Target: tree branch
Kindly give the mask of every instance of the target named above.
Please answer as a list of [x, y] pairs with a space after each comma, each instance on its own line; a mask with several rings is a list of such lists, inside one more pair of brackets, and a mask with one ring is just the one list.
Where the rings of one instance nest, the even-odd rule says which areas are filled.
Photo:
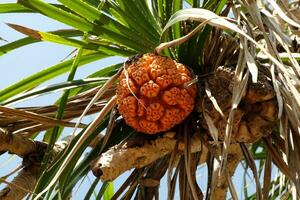
[[[43, 158], [41, 157], [33, 155], [36, 154], [43, 155], [45, 148], [41, 151], [37, 149], [33, 149], [34, 145], [32, 145], [31, 148], [32, 151], [30, 153], [22, 155], [23, 159], [23, 168], [13, 180], [9, 183], [4, 180], [0, 180], [8, 185], [0, 191], [0, 200], [20, 200], [24, 198], [28, 193], [33, 193], [38, 177], [40, 173], [40, 164], [41, 160], [33, 160], [36, 159]], [[67, 146], [67, 142], [57, 142], [53, 149], [52, 156], [55, 157], [60, 152]], [[21, 145], [31, 144], [33, 143], [46, 145], [46, 144], [31, 140], [27, 138], [27, 140], [23, 138]], [[26, 146], [22, 146], [15, 149], [20, 149], [25, 148], [26, 150]], [[26, 151], [18, 151], [23, 153]], [[20, 139], [19, 136], [15, 138]], [[13, 146], [15, 145], [10, 145]]]
[[[146, 140], [142, 141], [141, 138], [135, 138], [131, 140], [119, 144], [115, 146], [103, 154], [93, 161], [91, 165], [92, 170], [95, 176], [99, 177], [103, 181], [108, 181], [113, 180], [121, 174], [126, 171], [133, 168], [139, 168], [143, 167], [164, 156], [170, 153], [174, 150], [177, 140], [174, 132], [167, 132], [161, 137], [154, 140]], [[202, 146], [199, 134], [194, 134], [191, 140], [191, 153], [197, 152], [202, 150], [202, 156], [200, 160], [201, 164], [206, 161], [206, 157], [208, 150], [203, 144]], [[178, 150], [182, 152], [184, 149], [184, 143], [179, 141]]]
[[38, 177], [40, 166], [35, 165], [31, 165], [30, 167], [23, 168], [13, 180], [13, 181], [9, 183], [7, 181], [8, 186], [1, 190], [0, 193], [0, 199], [3, 200], [19, 200], [24, 198], [28, 193], [32, 193], [36, 184], [36, 182]]
[[0, 147], [0, 152], [7, 152], [7, 151], [13, 154], [15, 154], [21, 157], [25, 157], [24, 156], [40, 150], [46, 148], [47, 144], [43, 143], [44, 142], [35, 141], [29, 138], [20, 135], [12, 134], [0, 130], [0, 142], [1, 140]]
[[[236, 143], [237, 144], [231, 144], [229, 147], [228, 151], [227, 164], [225, 173], [219, 174], [220, 166], [220, 165], [215, 169], [214, 170], [215, 177], [214, 175], [213, 179], [214, 183], [213, 185], [211, 194], [210, 199], [217, 200], [225, 200], [228, 188], [228, 183], [227, 176], [232, 177], [234, 173], [236, 168], [241, 160], [242, 160], [243, 156], [242, 152], [240, 148], [240, 145]], [[231, 192], [233, 193], [235, 192], [234, 188], [231, 188]], [[234, 196], [233, 199], [235, 199]]]

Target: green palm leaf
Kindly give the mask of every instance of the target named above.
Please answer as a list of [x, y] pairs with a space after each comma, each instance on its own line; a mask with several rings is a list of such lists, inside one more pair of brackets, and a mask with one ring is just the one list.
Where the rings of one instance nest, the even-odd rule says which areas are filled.
[[[0, 91], [0, 101], [3, 102], [3, 101], [16, 95], [27, 90], [29, 90], [41, 84], [42, 83], [68, 71], [73, 61], [73, 59], [71, 59], [50, 67], [39, 72], [20, 81]], [[81, 57], [80, 61], [79, 62], [79, 66], [83, 66], [83, 65], [100, 59], [106, 57], [108, 57], [108, 55], [101, 53], [95, 52], [97, 53], [91, 53]]]
[[[8, 43], [4, 45], [0, 46], [0, 56], [1, 56], [11, 51], [27, 45], [34, 44], [32, 43], [40, 42], [41, 40], [31, 37], [27, 37]], [[67, 37], [73, 37], [82, 36], [83, 34], [81, 31], [69, 29], [70, 30], [59, 30], [51, 32], [50, 33], [60, 36]]]

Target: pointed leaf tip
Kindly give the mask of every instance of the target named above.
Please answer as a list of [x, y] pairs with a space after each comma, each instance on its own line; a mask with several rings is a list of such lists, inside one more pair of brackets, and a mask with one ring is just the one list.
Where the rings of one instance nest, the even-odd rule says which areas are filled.
[[29, 36], [35, 39], [40, 40], [41, 40], [41, 36], [38, 31], [22, 26], [15, 24], [10, 23], [6, 23], [6, 25], [15, 30], [21, 33]]

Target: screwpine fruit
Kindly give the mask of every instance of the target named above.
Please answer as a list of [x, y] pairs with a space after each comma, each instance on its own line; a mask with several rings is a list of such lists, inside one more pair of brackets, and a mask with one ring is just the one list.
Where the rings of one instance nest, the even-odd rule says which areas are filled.
[[126, 62], [123, 72], [120, 76], [120, 80], [116, 90], [118, 98], [118, 110], [124, 119], [127, 125], [131, 126], [137, 131], [149, 134], [153, 134], [169, 130], [174, 126], [180, 123], [192, 112], [194, 108], [197, 89], [196, 85], [188, 85], [192, 80], [192, 76], [189, 70], [183, 65], [169, 58], [149, 53], [136, 56]]

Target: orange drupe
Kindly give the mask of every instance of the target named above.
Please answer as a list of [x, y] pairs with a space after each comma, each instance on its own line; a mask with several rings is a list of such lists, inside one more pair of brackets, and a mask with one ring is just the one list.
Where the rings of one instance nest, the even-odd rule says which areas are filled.
[[145, 54], [141, 56], [134, 58], [126, 63], [123, 71], [120, 77], [120, 81], [117, 87], [118, 103], [118, 109], [127, 124], [140, 132], [152, 134], [168, 130], [177, 124], [181, 123], [192, 111], [194, 108], [197, 89], [196, 85], [191, 85], [185, 84], [192, 80], [191, 74], [185, 66], [169, 58], [152, 54]]

